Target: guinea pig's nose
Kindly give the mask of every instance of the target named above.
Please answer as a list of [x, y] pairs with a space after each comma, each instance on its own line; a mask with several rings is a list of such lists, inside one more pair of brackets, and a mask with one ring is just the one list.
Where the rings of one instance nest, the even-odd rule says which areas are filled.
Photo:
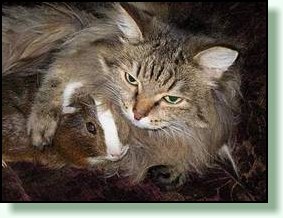
[[127, 153], [129, 146], [127, 145], [128, 146], [123, 146], [121, 149], [108, 151], [107, 159], [111, 160], [112, 161], [116, 161], [120, 159]]

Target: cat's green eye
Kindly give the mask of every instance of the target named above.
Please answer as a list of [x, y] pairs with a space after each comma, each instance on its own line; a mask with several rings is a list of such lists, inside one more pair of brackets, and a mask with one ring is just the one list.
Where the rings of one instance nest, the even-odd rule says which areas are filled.
[[164, 97], [164, 99], [165, 101], [171, 104], [176, 104], [180, 103], [183, 99], [179, 97], [175, 96], [168, 96], [170, 95]]
[[129, 83], [136, 86], [138, 85], [138, 83], [136, 79], [128, 73], [125, 73], [125, 77], [128, 83]]

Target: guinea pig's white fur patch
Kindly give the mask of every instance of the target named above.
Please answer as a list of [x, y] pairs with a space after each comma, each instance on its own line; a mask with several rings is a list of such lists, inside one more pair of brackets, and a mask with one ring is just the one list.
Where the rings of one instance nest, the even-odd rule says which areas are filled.
[[122, 145], [122, 143], [121, 143], [118, 135], [118, 131], [112, 113], [109, 109], [105, 110], [104, 109], [100, 107], [101, 103], [100, 101], [95, 100], [95, 102], [97, 106], [97, 116], [102, 128], [104, 132], [105, 143], [107, 147], [107, 154], [110, 156], [121, 156], [123, 152]]
[[64, 90], [63, 95], [63, 101], [62, 108], [63, 106], [62, 112], [65, 114], [70, 113], [74, 113], [76, 109], [76, 108], [68, 106], [71, 104], [71, 100], [72, 96], [75, 92], [75, 90], [82, 87], [83, 86], [82, 82], [74, 82], [67, 84], [67, 85]]

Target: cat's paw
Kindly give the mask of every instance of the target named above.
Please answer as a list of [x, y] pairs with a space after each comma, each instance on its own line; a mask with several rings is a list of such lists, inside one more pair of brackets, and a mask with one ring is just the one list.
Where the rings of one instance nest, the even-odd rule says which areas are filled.
[[37, 113], [32, 113], [29, 117], [28, 119], [27, 126], [28, 135], [31, 137], [31, 141], [32, 145], [41, 149], [45, 146], [51, 144], [54, 135], [56, 130], [58, 121], [56, 121], [53, 117], [49, 116], [38, 115]]
[[181, 173], [175, 170], [174, 168], [162, 165], [158, 165], [160, 166], [155, 166], [151, 168], [150, 167], [149, 174], [150, 177], [161, 189], [166, 190], [175, 190], [181, 187], [186, 181], [186, 177], [185, 173]]

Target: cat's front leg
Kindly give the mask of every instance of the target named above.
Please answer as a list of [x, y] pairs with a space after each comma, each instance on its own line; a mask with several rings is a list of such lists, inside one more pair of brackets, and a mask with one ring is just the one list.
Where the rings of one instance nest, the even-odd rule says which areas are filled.
[[60, 117], [63, 108], [68, 108], [68, 103], [70, 103], [70, 99], [75, 89], [81, 86], [81, 83], [77, 82], [66, 82], [70, 81], [70, 77], [65, 74], [60, 73], [61, 71], [56, 70], [51, 73], [47, 75], [35, 98], [27, 124], [28, 134], [30, 135], [32, 144], [37, 147], [41, 148], [48, 144], [51, 144], [53, 136], [54, 136]]
[[62, 90], [63, 82], [54, 76], [49, 76], [47, 75], [35, 98], [34, 102], [31, 109], [31, 113], [29, 116], [27, 123], [28, 134], [30, 135], [32, 144], [37, 147], [42, 148], [46, 145], [51, 143], [52, 139], [57, 127], [57, 125], [61, 111], [61, 102]]

